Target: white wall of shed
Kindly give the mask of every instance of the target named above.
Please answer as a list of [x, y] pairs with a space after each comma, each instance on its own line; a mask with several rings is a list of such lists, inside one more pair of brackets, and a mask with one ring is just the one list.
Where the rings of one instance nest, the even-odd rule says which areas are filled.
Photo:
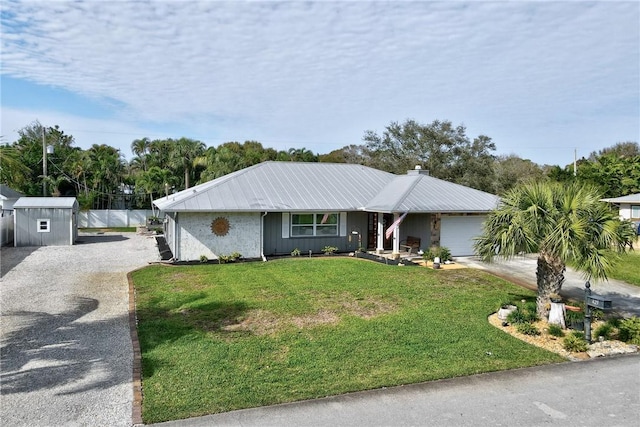
[[[261, 220], [260, 213], [249, 213], [183, 212], [179, 214], [178, 225], [179, 251], [173, 253], [182, 261], [199, 260], [202, 255], [210, 259], [216, 259], [222, 255], [229, 255], [235, 252], [240, 252], [244, 258], [259, 258], [261, 254], [260, 235], [261, 231], [260, 226]], [[219, 217], [223, 217], [227, 219], [230, 225], [228, 233], [224, 236], [218, 236], [212, 232], [211, 227], [212, 221]]]

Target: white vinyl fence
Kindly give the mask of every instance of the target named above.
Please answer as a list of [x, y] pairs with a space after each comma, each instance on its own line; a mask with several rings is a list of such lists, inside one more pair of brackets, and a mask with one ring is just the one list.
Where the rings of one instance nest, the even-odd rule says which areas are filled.
[[134, 227], [141, 226], [146, 224], [146, 218], [153, 216], [152, 210], [91, 210], [87, 211], [80, 211], [78, 215], [78, 228], [97, 228], [120, 227]]
[[8, 245], [13, 242], [14, 238], [14, 218], [13, 214], [9, 215], [5, 212], [0, 219], [0, 223], [1, 245], [2, 246]]

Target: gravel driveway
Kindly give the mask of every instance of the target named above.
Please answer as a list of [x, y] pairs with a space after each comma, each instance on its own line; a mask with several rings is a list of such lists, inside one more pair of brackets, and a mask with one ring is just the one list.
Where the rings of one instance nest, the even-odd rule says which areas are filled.
[[160, 259], [154, 237], [127, 233], [81, 234], [77, 245], [17, 248], [2, 248], [1, 257], [2, 277], [0, 281], [1, 321], [1, 424], [7, 426], [73, 426], [80, 425], [128, 426], [132, 424], [132, 349], [128, 317], [128, 287], [126, 273]]

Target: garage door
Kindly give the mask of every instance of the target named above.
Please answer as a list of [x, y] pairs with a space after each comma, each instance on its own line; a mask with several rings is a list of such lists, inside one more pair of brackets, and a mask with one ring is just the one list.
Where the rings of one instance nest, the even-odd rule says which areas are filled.
[[441, 221], [440, 244], [450, 249], [452, 256], [467, 256], [474, 255], [473, 246], [474, 238], [480, 235], [482, 231], [482, 224], [487, 216], [442, 216]]

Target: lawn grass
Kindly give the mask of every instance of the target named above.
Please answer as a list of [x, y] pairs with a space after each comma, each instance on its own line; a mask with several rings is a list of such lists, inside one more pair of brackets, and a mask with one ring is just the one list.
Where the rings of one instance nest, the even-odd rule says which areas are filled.
[[620, 255], [620, 262], [616, 264], [616, 266], [610, 275], [611, 278], [623, 281], [633, 285], [640, 286], [640, 248], [636, 247], [636, 249]]
[[393, 267], [345, 257], [286, 259], [264, 263], [181, 266], [151, 266], [133, 273], [135, 285], [143, 370], [143, 421], [149, 423], [377, 388], [562, 361], [560, 356], [529, 345], [491, 326], [486, 319], [504, 301], [535, 297], [534, 293], [477, 270], [450, 270], [438, 271], [417, 267]]

